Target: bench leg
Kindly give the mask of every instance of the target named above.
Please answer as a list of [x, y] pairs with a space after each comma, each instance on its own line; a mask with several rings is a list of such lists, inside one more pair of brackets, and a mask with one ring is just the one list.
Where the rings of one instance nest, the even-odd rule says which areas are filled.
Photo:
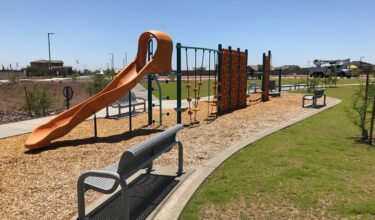
[[130, 218], [129, 198], [128, 186], [125, 179], [120, 181], [121, 189], [121, 209], [119, 219], [122, 220], [129, 220]]
[[85, 206], [84, 191], [85, 193], [84, 184], [84, 178], [80, 177], [77, 183], [77, 195], [78, 199], [77, 203], [78, 205], [78, 220], [83, 220], [85, 217]]
[[182, 141], [177, 140], [178, 148], [178, 168], [177, 175], [179, 176], [185, 173], [184, 169], [183, 168], [183, 146], [181, 142]]
[[153, 171], [153, 162], [152, 162], [147, 166], [146, 171], [146, 173], [149, 174]]
[[326, 104], [326, 95], [324, 93], [324, 107]]
[[119, 105], [118, 111], [118, 115], [120, 118], [121, 112], [121, 107]]

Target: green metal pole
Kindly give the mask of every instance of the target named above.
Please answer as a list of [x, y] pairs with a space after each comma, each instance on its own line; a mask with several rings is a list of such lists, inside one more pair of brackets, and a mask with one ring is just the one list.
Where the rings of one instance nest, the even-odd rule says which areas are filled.
[[[152, 115], [153, 115], [152, 112], [153, 108], [152, 110], [152, 75], [150, 74], [148, 74], [147, 79], [147, 85], [148, 109], [148, 125], [152, 125], [153, 120]], [[152, 41], [151, 39], [148, 43], [148, 58], [147, 56], [148, 61], [150, 61], [152, 57], [152, 54], [150, 46], [152, 45]]]
[[372, 111], [371, 124], [370, 129], [369, 140], [369, 144], [372, 144], [373, 134], [374, 121], [375, 117], [375, 97], [373, 97], [373, 107]]
[[241, 71], [240, 72], [241, 64], [241, 59], [240, 48], [237, 48], [238, 56], [238, 68], [237, 75], [238, 73], [237, 86], [237, 107], [241, 106], [240, 105], [240, 79], [241, 79], [240, 77], [241, 73], [240, 75]]
[[129, 102], [129, 131], [132, 131], [132, 112], [131, 107], [132, 109], [131, 96], [131, 89], [128, 94]]
[[177, 114], [177, 124], [181, 124], [182, 123], [181, 110], [182, 112], [181, 105], [181, 44], [179, 43], [178, 42], [176, 46], [177, 50], [177, 54], [176, 52], [177, 60], [177, 70], [176, 74], [177, 86], [177, 110], [176, 108]]
[[279, 95], [281, 98], [281, 77], [282, 71], [280, 67], [279, 72], [279, 77], [278, 75], [279, 79], [279, 86], [278, 84], [279, 90]]
[[217, 94], [218, 98], [217, 111], [219, 113], [221, 112], [220, 103], [222, 99], [221, 93], [222, 87], [221, 82], [222, 84], [222, 71], [222, 46], [220, 43], [218, 46], [218, 64], [217, 69], [218, 87]]
[[231, 110], [232, 106], [231, 102], [232, 88], [232, 49], [230, 45], [228, 48], [230, 52], [230, 57], [229, 72], [230, 75], [229, 80], [229, 92], [228, 101], [228, 105]]
[[262, 94], [262, 100], [264, 99], [263, 96], [264, 97], [263, 93], [265, 88], [264, 89], [265, 85], [265, 71], [266, 67], [265, 69], [266, 61], [266, 55], [267, 54], [263, 53], [263, 58], [262, 73], [263, 71], [262, 80], [262, 84], [261, 88]]
[[246, 48], [245, 52], [246, 56], [246, 73], [245, 71], [246, 77], [246, 86], [244, 87], [245, 89], [244, 93], [247, 94], [247, 78], [248, 80], [247, 76], [248, 78], [247, 73], [248, 59], [248, 51]]

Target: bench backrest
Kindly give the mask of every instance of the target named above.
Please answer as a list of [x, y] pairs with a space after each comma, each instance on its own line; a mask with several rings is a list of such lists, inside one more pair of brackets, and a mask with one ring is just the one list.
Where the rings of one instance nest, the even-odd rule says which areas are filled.
[[276, 89], [276, 81], [274, 80], [269, 80], [269, 90], [273, 91], [274, 90]]
[[326, 90], [320, 89], [316, 89], [314, 92], [314, 96], [317, 98], [319, 98], [323, 96], [324, 95], [324, 91]]
[[252, 89], [253, 88], [257, 87], [257, 86], [256, 82], [250, 82], [249, 85]]
[[173, 146], [176, 142], [176, 136], [177, 132], [183, 128], [183, 125], [179, 124], [166, 130], [147, 140], [142, 142], [128, 150], [123, 153], [120, 160], [117, 173], [118, 172], [120, 176], [124, 178], [128, 178], [139, 170], [144, 168], [151, 162], [159, 156], [164, 153], [169, 151]]
[[[129, 94], [127, 93], [118, 100], [119, 103], [125, 105], [123, 104], [128, 104], [129, 102]], [[136, 102], [136, 98], [135, 93], [131, 92], [131, 102], [134, 103]]]

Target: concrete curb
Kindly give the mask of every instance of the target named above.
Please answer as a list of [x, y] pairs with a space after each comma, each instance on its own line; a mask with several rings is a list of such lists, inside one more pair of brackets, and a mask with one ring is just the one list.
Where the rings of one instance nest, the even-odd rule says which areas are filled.
[[221, 152], [216, 156], [208, 161], [191, 174], [168, 198], [159, 209], [158, 213], [156, 213], [153, 219], [158, 220], [174, 220], [178, 218], [189, 201], [199, 187], [204, 181], [215, 169], [235, 153], [252, 143], [275, 132], [290, 126], [307, 118], [317, 114], [323, 111], [333, 107], [341, 103], [341, 100], [332, 98], [334, 103], [330, 106], [326, 106], [310, 113], [301, 116], [294, 119], [293, 120], [270, 129], [263, 131], [237, 143], [231, 147]]

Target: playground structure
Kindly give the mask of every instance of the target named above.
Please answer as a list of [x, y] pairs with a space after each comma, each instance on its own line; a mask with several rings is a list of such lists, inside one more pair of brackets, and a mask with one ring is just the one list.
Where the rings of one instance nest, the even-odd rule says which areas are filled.
[[261, 99], [263, 102], [268, 101], [269, 101], [269, 81], [270, 75], [271, 57], [271, 51], [268, 51], [268, 57], [264, 52], [263, 55], [263, 68], [262, 87], [262, 94]]
[[[142, 79], [144, 75], [151, 73], [166, 72], [172, 71], [171, 64], [173, 45], [171, 37], [166, 33], [158, 31], [149, 31], [142, 34], [139, 39], [138, 48], [138, 52], [135, 60], [117, 75], [110, 84], [97, 94], [83, 102], [64, 112], [58, 115], [48, 122], [36, 128], [28, 138], [25, 143], [25, 147], [32, 149], [36, 149], [44, 147], [50, 144], [51, 141], [63, 136], [69, 132], [80, 123], [98, 111], [104, 108], [111, 103], [117, 100], [129, 91]], [[150, 38], [154, 37], [158, 41], [158, 46], [152, 60], [148, 61], [146, 60], [148, 43]]]
[[[199, 47], [183, 46], [178, 42], [176, 46], [176, 68], [176, 72], [172, 72], [171, 65], [171, 60], [173, 44], [171, 38], [165, 33], [157, 31], [150, 31], [142, 34], [139, 40], [138, 53], [135, 60], [118, 74], [111, 83], [96, 95], [60, 114], [50, 121], [34, 130], [26, 141], [25, 146], [30, 149], [35, 149], [47, 146], [53, 140], [63, 136], [69, 132], [76, 126], [90, 116], [94, 114], [94, 133], [97, 138], [97, 131], [96, 112], [109, 105], [127, 94], [131, 97], [131, 89], [147, 74], [148, 110], [148, 126], [156, 123], [163, 124], [163, 114], [169, 116], [169, 112], [163, 113], [162, 102], [163, 98], [169, 99], [169, 96], [163, 96], [159, 80], [158, 73], [171, 73], [176, 76], [177, 98], [176, 115], [178, 124], [182, 124], [182, 113], [187, 112], [190, 125], [199, 123], [197, 113], [203, 106], [202, 101], [203, 84], [208, 83], [205, 101], [207, 105], [207, 120], [215, 119], [219, 115], [240, 108], [246, 107], [247, 101], [247, 68], [248, 50], [241, 51], [238, 47], [235, 51], [229, 46], [226, 50], [220, 43], [217, 49]], [[267, 56], [263, 53], [263, 71], [261, 101], [269, 101], [269, 80], [271, 60], [271, 50]], [[129, 116], [129, 130], [132, 131], [132, 101], [128, 98]], [[186, 89], [187, 97], [187, 107], [182, 108], [181, 89]], [[153, 103], [152, 94], [153, 90], [158, 90], [159, 98], [159, 103]], [[159, 107], [159, 119], [155, 120], [153, 116], [153, 107]], [[154, 44], [152, 39], [156, 40], [158, 46], [154, 54]], [[281, 78], [279, 76], [279, 88], [276, 96], [280, 95]], [[185, 76], [185, 85], [182, 87], [182, 76]], [[158, 88], [151, 87], [154, 80]], [[208, 76], [208, 81], [204, 79], [203, 75]], [[181, 69], [184, 63], [185, 69]], [[192, 57], [193, 61], [188, 60]]]
[[[263, 69], [261, 75], [260, 73], [261, 79], [261, 86], [260, 97], [259, 97], [255, 99], [249, 99], [250, 103], [254, 103], [260, 101], [265, 102], [270, 100], [270, 96], [275, 97], [280, 97], [282, 88], [281, 81], [281, 76], [282, 72], [279, 68], [278, 75], [278, 84], [276, 87], [276, 81], [274, 80], [270, 80], [271, 61], [272, 57], [271, 51], [268, 51], [268, 54], [264, 53], [263, 54], [263, 63], [262, 67]], [[251, 82], [252, 83], [249, 83], [250, 87], [254, 88], [254, 93], [258, 93], [257, 90], [258, 88], [255, 82]]]
[[[197, 113], [200, 109], [199, 104], [201, 100], [201, 93], [203, 84], [202, 79], [203, 71], [205, 71], [204, 65], [206, 55], [208, 58], [208, 82], [207, 92], [208, 112], [208, 118], [217, 117], [218, 114], [237, 108], [246, 107], [246, 84], [247, 50], [241, 53], [240, 48], [234, 50], [230, 47], [223, 49], [221, 44], [218, 45], [218, 49], [204, 48], [200, 47], [184, 46], [178, 42], [176, 46], [177, 52], [177, 68], [176, 72], [177, 82], [177, 123], [182, 123], [181, 116], [182, 112], [187, 111], [190, 117], [190, 124], [194, 124], [199, 123], [196, 117]], [[181, 108], [181, 92], [182, 88], [181, 77], [184, 73], [186, 77], [187, 82], [185, 86], [188, 96], [187, 101], [189, 106], [185, 109]], [[193, 67], [191, 72], [189, 65], [189, 51], [193, 51], [194, 57]], [[202, 56], [200, 62], [197, 61], [197, 56], [199, 50]], [[185, 60], [185, 71], [182, 70], [182, 60]], [[184, 58], [182, 57], [184, 52]]]

